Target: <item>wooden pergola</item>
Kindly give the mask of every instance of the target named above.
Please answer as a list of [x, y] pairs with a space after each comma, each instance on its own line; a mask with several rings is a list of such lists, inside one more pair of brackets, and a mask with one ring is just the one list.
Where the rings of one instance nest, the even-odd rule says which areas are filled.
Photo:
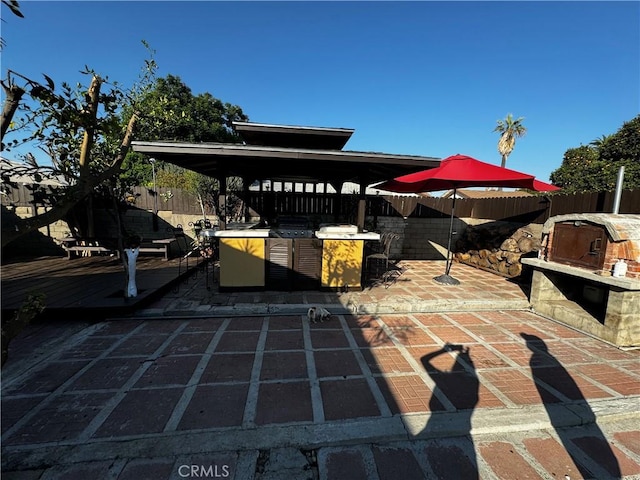
[[[329, 184], [339, 193], [345, 181], [360, 184], [357, 224], [360, 231], [364, 227], [366, 186], [402, 175], [436, 167], [440, 164], [440, 159], [432, 157], [341, 150], [353, 133], [353, 129], [273, 125], [244, 122], [235, 122], [234, 127], [243, 140], [243, 144], [168, 142], [158, 141], [132, 141], [132, 150], [169, 163], [218, 179], [220, 183], [220, 205], [224, 206], [226, 197], [226, 178], [233, 176], [242, 177], [245, 188], [255, 181], [264, 182], [322, 183]], [[224, 218], [219, 227], [224, 229]]]

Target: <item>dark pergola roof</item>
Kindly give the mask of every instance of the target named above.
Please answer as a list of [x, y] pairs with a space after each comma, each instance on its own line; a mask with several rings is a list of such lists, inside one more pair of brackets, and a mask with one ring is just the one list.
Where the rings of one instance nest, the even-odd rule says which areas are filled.
[[145, 142], [137, 141], [132, 143], [133, 150], [163, 161], [216, 178], [234, 176], [241, 177], [250, 183], [256, 180], [319, 183], [328, 182], [338, 189], [343, 182], [353, 182], [366, 186], [409, 173], [436, 167], [441, 163], [438, 158], [379, 153], [346, 151], [342, 149], [355, 130], [347, 128], [308, 127], [245, 122], [234, 122], [233, 127], [243, 140], [244, 144], [161, 142]]
[[[339, 193], [344, 182], [353, 182], [360, 185], [360, 195], [357, 224], [359, 230], [364, 229], [364, 200], [366, 186], [403, 175], [437, 167], [440, 163], [439, 158], [367, 152], [343, 151], [343, 147], [354, 132], [350, 129], [290, 126], [234, 122], [234, 128], [246, 144], [163, 142], [133, 141], [132, 146], [134, 151], [220, 180], [232, 176], [243, 177], [245, 187], [257, 180], [269, 180], [279, 182], [314, 183], [330, 183]], [[223, 217], [220, 224], [224, 230], [226, 221]]]
[[432, 157], [365, 152], [303, 148], [287, 148], [279, 146], [269, 146], [234, 144], [206, 143], [162, 142], [133, 141], [132, 146], [133, 150], [162, 161], [174, 164], [212, 177], [239, 176], [250, 181], [259, 180], [306, 182], [327, 182], [337, 184], [349, 181], [369, 185], [403, 175], [439, 166], [440, 159]]
[[262, 180], [317, 183], [328, 182], [336, 187], [345, 182], [354, 182], [365, 186], [403, 175], [439, 166], [439, 158], [366, 152], [346, 151], [342, 149], [353, 133], [354, 129], [263, 124], [247, 122], [234, 122], [233, 127], [243, 140], [244, 144], [158, 142], [136, 141], [132, 143], [133, 150], [166, 162], [216, 178], [237, 176], [249, 181]]
[[354, 131], [353, 129], [337, 128], [296, 126], [264, 124], [249, 122], [233, 122], [234, 129], [242, 138], [246, 144], [257, 146], [264, 146], [309, 149], [334, 150], [341, 150], [350, 138]]

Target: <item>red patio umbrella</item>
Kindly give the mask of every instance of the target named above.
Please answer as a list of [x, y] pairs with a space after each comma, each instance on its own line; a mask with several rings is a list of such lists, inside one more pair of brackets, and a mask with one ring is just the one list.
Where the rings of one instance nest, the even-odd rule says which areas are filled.
[[398, 177], [373, 186], [378, 189], [404, 193], [417, 193], [453, 189], [453, 195], [445, 274], [434, 278], [440, 284], [456, 285], [461, 282], [449, 275], [451, 267], [450, 256], [453, 221], [457, 188], [472, 187], [501, 187], [524, 188], [536, 191], [547, 191], [560, 190], [556, 186], [536, 180], [534, 176], [483, 162], [468, 156], [459, 154], [443, 159], [438, 167]]

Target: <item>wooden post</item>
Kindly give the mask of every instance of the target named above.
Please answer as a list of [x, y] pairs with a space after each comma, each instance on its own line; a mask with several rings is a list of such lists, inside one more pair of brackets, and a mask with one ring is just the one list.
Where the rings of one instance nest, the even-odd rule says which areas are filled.
[[248, 223], [250, 220], [250, 211], [248, 203], [249, 195], [249, 182], [248, 178], [242, 178], [243, 184], [243, 197], [244, 197], [243, 201], [244, 213], [244, 221]]
[[333, 185], [337, 192], [336, 195], [336, 203], [335, 207], [336, 207], [334, 214], [334, 221], [339, 224], [340, 220], [340, 216], [342, 208], [342, 190], [343, 182], [339, 181], [331, 184]]
[[226, 173], [217, 178], [220, 185], [218, 207], [219, 205], [219, 213], [218, 211], [219, 219], [219, 230], [226, 230], [226, 202], [227, 186], [227, 182]]
[[358, 205], [357, 218], [357, 223], [358, 231], [361, 232], [364, 230], [366, 211], [366, 190], [367, 184], [364, 176], [360, 176], [360, 184]]

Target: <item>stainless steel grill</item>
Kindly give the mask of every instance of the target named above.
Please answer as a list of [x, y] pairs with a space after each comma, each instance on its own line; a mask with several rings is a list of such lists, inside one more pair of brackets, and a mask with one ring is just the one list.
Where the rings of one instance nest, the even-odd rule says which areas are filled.
[[270, 231], [271, 236], [278, 238], [312, 238], [314, 233], [313, 230], [309, 230], [304, 228], [277, 228]]

